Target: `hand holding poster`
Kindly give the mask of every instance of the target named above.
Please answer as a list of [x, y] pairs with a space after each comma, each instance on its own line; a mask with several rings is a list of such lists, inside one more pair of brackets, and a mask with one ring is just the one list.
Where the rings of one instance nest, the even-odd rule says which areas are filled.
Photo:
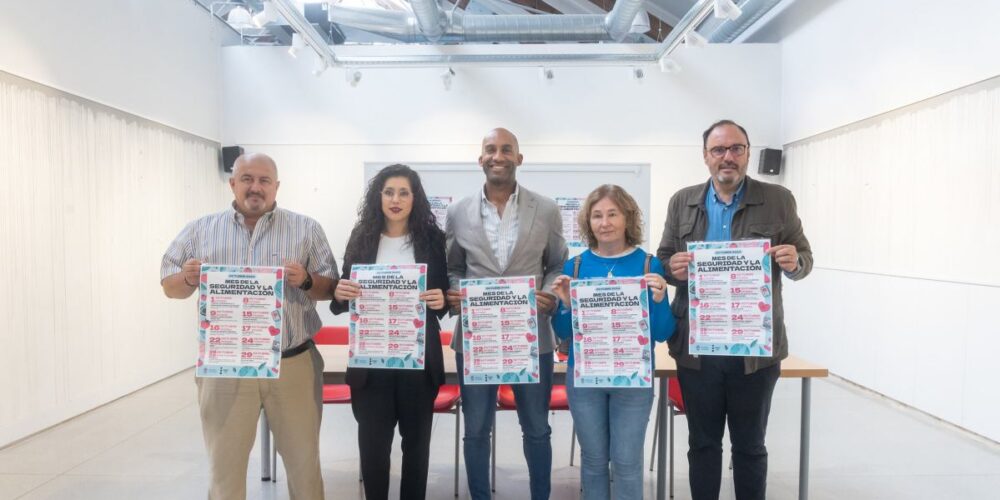
[[250, 267], [215, 265], [202, 265], [199, 288], [199, 354], [197, 362], [196, 376], [228, 378], [278, 378], [281, 355], [283, 280], [283, 267]]
[[413, 369], [419, 370], [424, 369], [426, 306], [419, 297], [426, 289], [426, 264], [361, 264], [352, 266], [351, 280], [360, 284], [362, 289], [360, 296], [350, 302], [349, 367]]
[[575, 387], [651, 387], [652, 363], [652, 346], [650, 340], [650, 324], [647, 285], [643, 278], [627, 278], [574, 280], [570, 282], [572, 317], [574, 340], [573, 344], [575, 365], [574, 382]]
[[464, 384], [496, 384], [539, 383], [539, 373], [537, 313], [534, 276], [461, 280], [460, 285], [462, 296], [462, 314], [464, 377]]
[[690, 264], [688, 285], [690, 330], [689, 353], [693, 355], [714, 355], [772, 357], [772, 329], [771, 261], [767, 252], [770, 247], [769, 240], [741, 240], [720, 242], [691, 242], [686, 249], [695, 255]]

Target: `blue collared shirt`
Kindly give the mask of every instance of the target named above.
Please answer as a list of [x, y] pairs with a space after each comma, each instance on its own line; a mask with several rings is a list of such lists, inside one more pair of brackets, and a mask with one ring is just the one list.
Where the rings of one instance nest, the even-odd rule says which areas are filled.
[[746, 183], [744, 179], [729, 203], [724, 203], [718, 196], [714, 186], [714, 182], [710, 181], [705, 200], [708, 222], [705, 241], [730, 241], [732, 237], [731, 227], [734, 214], [738, 208], [746, 190]]

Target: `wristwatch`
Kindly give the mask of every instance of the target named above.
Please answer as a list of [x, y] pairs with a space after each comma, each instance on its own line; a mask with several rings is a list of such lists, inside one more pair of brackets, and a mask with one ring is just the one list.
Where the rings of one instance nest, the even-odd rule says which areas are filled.
[[298, 287], [303, 291], [308, 291], [312, 288], [313, 284], [313, 280], [310, 274], [307, 271], [307, 275], [303, 283]]

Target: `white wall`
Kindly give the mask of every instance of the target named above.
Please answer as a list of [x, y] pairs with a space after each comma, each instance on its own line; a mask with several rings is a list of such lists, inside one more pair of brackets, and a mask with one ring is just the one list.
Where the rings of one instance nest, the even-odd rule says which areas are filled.
[[996, 441], [1000, 441], [1000, 407], [991, 352], [1000, 330], [994, 316], [1000, 301], [1000, 265], [992, 258], [1000, 237], [995, 225], [1000, 216], [1000, 92], [1000, 37], [995, 36], [1000, 10], [972, 1], [934, 2], [839, 0], [790, 30], [782, 42], [782, 119], [786, 161], [781, 181], [796, 194], [806, 233], [815, 247], [816, 272], [804, 281], [788, 285], [785, 291], [791, 350], [829, 367], [833, 373]]
[[818, 11], [801, 13], [802, 21], [794, 19], [781, 28], [782, 90], [782, 143], [789, 143], [970, 84], [1000, 74], [1000, 38], [996, 31], [1000, 21], [1000, 12], [995, 3], [978, 0], [956, 0], [945, 2], [934, 0], [798, 0], [789, 10], [787, 17], [794, 17], [797, 11]]
[[223, 32], [209, 22], [208, 13], [189, 2], [171, 0], [137, 1], [100, 0], [84, 2], [5, 2], [0, 20], [0, 186], [0, 273], [10, 286], [0, 288], [0, 301], [6, 326], [0, 333], [8, 375], [0, 378], [0, 446], [65, 420], [191, 366], [196, 352], [194, 305], [189, 301], [168, 301], [159, 289], [159, 259], [169, 242], [194, 216], [221, 209], [230, 198], [217, 161], [219, 120], [219, 44]]
[[[224, 48], [224, 141], [274, 155], [281, 171], [279, 204], [315, 216], [324, 227], [336, 256], [342, 256], [364, 186], [365, 162], [474, 162], [479, 154], [481, 137], [491, 128], [504, 125], [518, 135], [525, 160], [522, 170], [543, 163], [623, 164], [649, 164], [651, 173], [650, 241], [658, 243], [669, 197], [680, 188], [707, 180], [707, 171], [701, 157], [701, 131], [716, 119], [728, 117], [745, 123], [756, 145], [778, 144], [778, 52], [775, 45], [716, 46], [693, 53], [681, 50], [676, 56], [685, 69], [679, 74], [667, 76], [654, 67], [646, 67], [646, 78], [636, 82], [629, 67], [556, 67], [553, 81], [542, 81], [537, 68], [458, 66], [451, 91], [445, 91], [439, 77], [442, 68], [366, 69], [357, 88], [346, 84], [343, 69], [331, 69], [318, 79], [310, 76], [310, 60], [292, 60], [281, 49]], [[327, 323], [342, 322], [324, 313]], [[545, 186], [527, 186], [542, 191]]]
[[162, 0], [104, 0], [84, 1], [35, 0], [4, 2], [0, 25], [0, 70], [79, 96], [209, 139], [218, 140], [220, 104], [219, 91], [219, 48], [223, 41], [238, 40], [238, 36], [192, 1]]

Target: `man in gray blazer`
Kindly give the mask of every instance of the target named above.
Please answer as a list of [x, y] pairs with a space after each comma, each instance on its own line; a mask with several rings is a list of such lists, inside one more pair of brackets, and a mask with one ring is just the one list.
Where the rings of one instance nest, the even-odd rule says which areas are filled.
[[[446, 224], [448, 269], [451, 288], [446, 296], [453, 311], [460, 309], [461, 299], [459, 284], [460, 279], [511, 276], [535, 276], [537, 285], [540, 383], [512, 385], [523, 435], [523, 448], [529, 471], [531, 496], [533, 500], [546, 500], [550, 494], [551, 448], [548, 414], [552, 383], [554, 339], [549, 318], [556, 305], [556, 297], [547, 291], [560, 272], [567, 256], [560, 213], [554, 201], [524, 188], [516, 182], [516, 170], [523, 160], [516, 137], [507, 129], [497, 128], [484, 137], [479, 162], [486, 176], [485, 187], [449, 207]], [[461, 381], [461, 393], [465, 427], [464, 452], [469, 488], [473, 500], [487, 500], [492, 496], [489, 480], [490, 434], [496, 408], [497, 385], [466, 385]], [[456, 352], [457, 372], [463, 374], [461, 321], [458, 321], [452, 343]]]

